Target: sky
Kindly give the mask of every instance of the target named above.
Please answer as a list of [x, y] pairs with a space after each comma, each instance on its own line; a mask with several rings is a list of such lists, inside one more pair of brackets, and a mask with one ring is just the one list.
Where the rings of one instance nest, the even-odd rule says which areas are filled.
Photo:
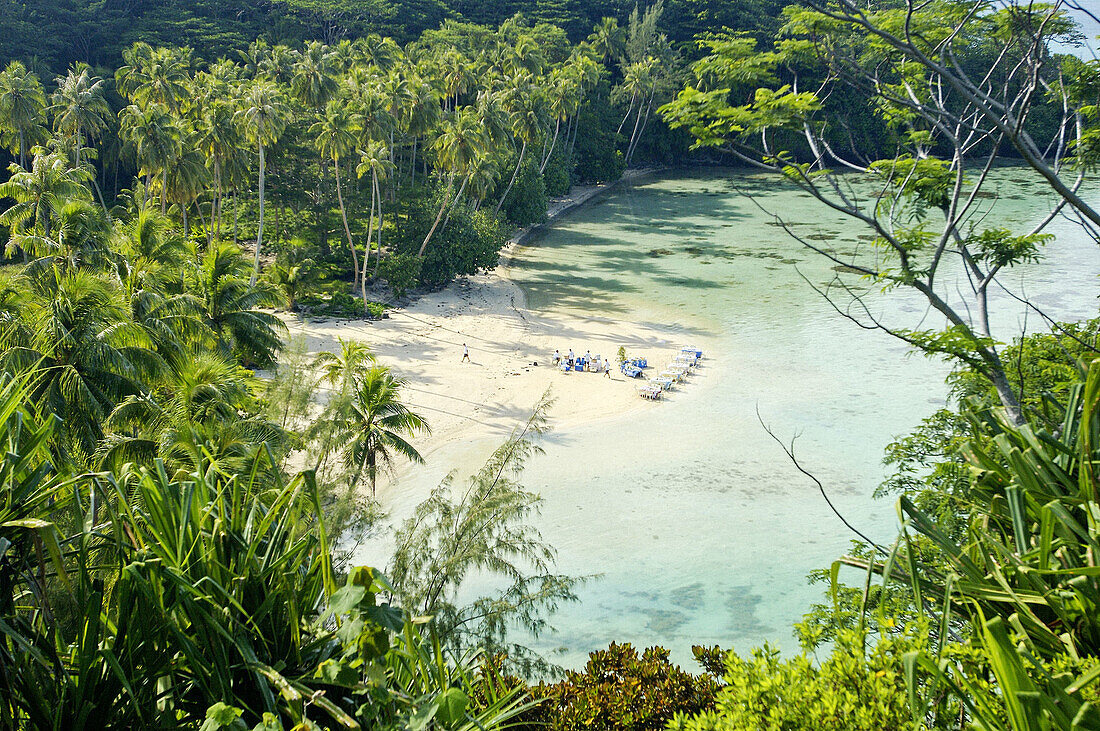
[[[1087, 47], [1057, 47], [1060, 51], [1077, 55], [1083, 58], [1092, 59], [1100, 54], [1100, 44], [1097, 40], [1097, 36], [1100, 36], [1100, 24], [1079, 10], [1068, 10], [1069, 14], [1075, 18], [1081, 25], [1081, 29], [1087, 40]], [[1087, 7], [1095, 14], [1100, 15], [1100, 0], [1076, 0], [1083, 6]]]

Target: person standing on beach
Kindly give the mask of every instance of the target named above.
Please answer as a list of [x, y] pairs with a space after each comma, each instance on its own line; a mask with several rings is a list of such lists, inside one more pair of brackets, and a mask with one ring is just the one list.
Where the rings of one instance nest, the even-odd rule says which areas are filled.
[[460, 362], [471, 362], [469, 354], [469, 350], [467, 344], [463, 342], [463, 356]]

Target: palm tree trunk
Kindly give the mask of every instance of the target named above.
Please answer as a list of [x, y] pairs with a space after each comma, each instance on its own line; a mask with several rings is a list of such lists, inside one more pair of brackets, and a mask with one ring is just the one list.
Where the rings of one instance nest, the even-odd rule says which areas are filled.
[[418, 142], [418, 138], [414, 136], [412, 145], [411, 154], [410, 177], [410, 185], [415, 185], [416, 171], [416, 161]]
[[[353, 282], [357, 280], [360, 272], [357, 253], [354, 245], [347, 218], [346, 211], [342, 195], [342, 187], [340, 181], [340, 173], [338, 165], [338, 156], [334, 156], [334, 169], [336, 177], [336, 187], [341, 215], [347, 240], [353, 261]], [[368, 242], [367, 256], [369, 259], [369, 244]], [[364, 261], [364, 270], [366, 266], [366, 258]]]
[[[365, 255], [360, 282], [360, 289], [363, 301], [364, 312], [367, 312], [367, 303], [368, 301], [366, 291], [367, 267], [369, 260], [369, 251], [373, 234], [374, 220], [376, 205], [377, 191], [376, 187], [372, 185], [371, 206], [368, 221], [368, 233], [366, 241]], [[372, 172], [372, 182], [373, 180], [373, 170]]]
[[440, 230], [441, 235], [446, 229], [454, 209], [454, 208], [460, 204], [465, 188], [472, 177], [472, 171], [463, 180], [452, 204], [448, 209], [447, 213]]
[[25, 142], [24, 131], [22, 127], [20, 127], [18, 132], [19, 138], [19, 147], [20, 151], [19, 156], [19, 161], [20, 167], [26, 170], [25, 147]]
[[627, 150], [627, 154], [624, 161], [626, 165], [629, 165], [629, 158], [634, 146], [636, 137], [643, 112], [642, 105], [639, 104], [635, 121], [634, 128], [633, 128]]
[[[379, 219], [379, 223], [377, 231], [377, 251], [375, 264], [372, 276], [373, 279], [377, 279], [379, 271], [382, 254], [382, 223], [383, 225], [381, 203], [379, 199], [378, 213]], [[377, 179], [375, 176], [374, 183], [376, 191], [376, 195], [378, 195], [378, 190]]]
[[214, 208], [211, 213], [213, 219], [216, 214], [216, 222], [214, 226], [214, 234], [216, 239], [221, 240], [222, 216], [222, 190], [221, 169], [220, 160], [215, 157], [215, 166], [216, 190], [214, 204]]
[[641, 139], [647, 125], [655, 94], [655, 89], [651, 94], [649, 98], [641, 128], [638, 133], [636, 138], [634, 138], [628, 152], [625, 163], [628, 167], [631, 162], [637, 146]]
[[631, 101], [626, 114], [620, 124], [616, 131], [617, 135], [621, 133], [622, 129], [626, 122], [629, 117], [633, 111], [635, 102], [637, 95], [636, 90], [632, 96]]
[[441, 220], [445, 210], [448, 205], [451, 191], [453, 187], [454, 174], [450, 173], [448, 180], [448, 184], [445, 192], [443, 201], [432, 227], [426, 236], [418, 252], [418, 256], [422, 257], [435, 231]]
[[559, 133], [561, 119], [556, 120], [555, 129], [549, 151], [544, 157], [540, 166], [540, 174], [543, 173], [548, 162], [554, 151]]
[[233, 189], [233, 239], [235, 245], [239, 245], [239, 219], [238, 196], [238, 191], [235, 186]]
[[528, 141], [524, 138], [515, 169], [508, 185], [501, 198], [498, 202], [494, 209], [494, 215], [499, 213], [500, 209], [511, 190], [522, 164]]
[[184, 229], [185, 234], [185, 238], [190, 239], [190, 232], [188, 215], [187, 210], [188, 206], [181, 204], [182, 218]]
[[263, 231], [264, 214], [265, 159], [264, 147], [261, 143], [259, 146], [259, 178], [258, 182], [259, 206], [257, 237], [254, 258], [254, 265], [250, 280], [250, 286], [255, 286], [259, 270]]

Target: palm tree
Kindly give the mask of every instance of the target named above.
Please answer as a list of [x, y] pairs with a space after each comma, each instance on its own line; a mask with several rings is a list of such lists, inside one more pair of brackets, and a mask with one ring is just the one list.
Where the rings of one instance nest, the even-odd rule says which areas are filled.
[[[353, 264], [353, 281], [358, 281], [360, 270], [357, 254], [348, 222], [341, 184], [340, 159], [354, 151], [361, 125], [361, 118], [353, 111], [348, 103], [334, 100], [327, 105], [319, 121], [310, 126], [309, 134], [314, 140], [318, 150], [323, 157], [333, 161], [336, 180], [336, 189], [340, 211], [347, 242], [351, 253]], [[369, 236], [368, 234], [367, 254], [369, 255]], [[362, 268], [366, 269], [366, 259]]]
[[120, 114], [120, 134], [134, 152], [139, 166], [139, 174], [145, 176], [146, 195], [151, 190], [154, 177], [158, 180], [161, 214], [166, 212], [169, 187], [168, 176], [173, 163], [182, 153], [181, 131], [165, 105], [152, 101], [143, 108], [135, 104], [127, 106]]
[[232, 108], [228, 103], [216, 100], [204, 107], [203, 115], [198, 125], [197, 147], [206, 157], [211, 168], [215, 186], [213, 208], [211, 216], [215, 238], [221, 239], [222, 202], [223, 198], [223, 184], [227, 169], [230, 165], [241, 143], [239, 131], [234, 122]]
[[117, 404], [126, 397], [141, 393], [143, 384], [163, 369], [163, 361], [151, 350], [142, 330], [128, 320], [120, 290], [106, 279], [81, 269], [69, 269], [63, 273], [51, 268], [24, 278], [30, 299], [25, 316], [31, 332], [31, 341], [27, 346], [11, 348], [4, 354], [5, 368], [16, 372], [34, 368], [40, 374], [35, 386], [36, 400], [46, 412], [58, 415], [62, 420], [63, 448], [72, 448], [85, 455], [90, 455], [101, 435], [103, 422]]
[[58, 89], [52, 96], [52, 109], [54, 116], [54, 125], [56, 130], [75, 140], [76, 154], [76, 165], [81, 165], [81, 154], [86, 136], [90, 140], [107, 127], [107, 121], [111, 115], [111, 110], [105, 98], [105, 87], [103, 79], [92, 75], [89, 67], [85, 64], [76, 64], [68, 72], [66, 76], [57, 78]]
[[217, 348], [226, 356], [234, 355], [246, 365], [267, 366], [274, 362], [276, 351], [283, 345], [279, 334], [287, 329], [285, 324], [276, 316], [259, 308], [274, 306], [278, 302], [276, 293], [265, 283], [251, 283], [244, 277], [247, 267], [238, 250], [230, 245], [216, 243], [207, 248], [196, 268], [194, 281], [189, 283], [191, 291], [198, 301], [203, 319], [215, 336]]
[[129, 260], [131, 271], [154, 272], [169, 268], [178, 268], [181, 262], [186, 260], [187, 251], [179, 237], [173, 234], [171, 223], [165, 216], [148, 207], [142, 207], [130, 221], [121, 223], [117, 227], [115, 249]]
[[269, 82], [261, 82], [250, 84], [241, 109], [235, 114], [249, 140], [258, 147], [259, 161], [258, 184], [259, 206], [258, 226], [253, 268], [249, 281], [250, 285], [254, 286], [258, 275], [263, 235], [264, 214], [265, 158], [265, 147], [273, 144], [277, 141], [285, 126], [287, 111], [283, 104], [276, 86]]
[[298, 297], [306, 285], [307, 270], [310, 262], [308, 260], [295, 264], [283, 264], [277, 261], [268, 269], [268, 278], [271, 283], [283, 296], [286, 308], [295, 313], [298, 309]]
[[12, 134], [14, 144], [8, 147], [17, 154], [20, 168], [26, 168], [26, 153], [29, 145], [40, 141], [44, 128], [42, 124], [44, 120], [45, 100], [43, 89], [36, 76], [28, 71], [20, 61], [12, 61], [0, 74], [0, 131]]
[[98, 468], [118, 468], [125, 462], [152, 463], [157, 456], [179, 471], [191, 473], [209, 460], [230, 472], [240, 471], [248, 460], [265, 444], [277, 448], [288, 441], [289, 434], [276, 424], [256, 415], [260, 405], [252, 392], [253, 380], [245, 369], [215, 353], [188, 353], [172, 364], [154, 392], [130, 396], [115, 407], [105, 424], [110, 433], [98, 450]]
[[325, 350], [319, 353], [313, 361], [312, 367], [320, 372], [322, 381], [337, 389], [337, 393], [347, 395], [351, 393], [358, 374], [376, 363], [376, 359], [368, 345], [360, 341], [339, 337], [338, 341], [341, 347], [339, 355]]
[[[392, 168], [391, 153], [381, 140], [371, 140], [365, 150], [360, 150], [361, 159], [356, 171], [360, 178], [369, 173], [372, 181], [372, 195], [370, 216], [368, 222], [368, 232], [366, 252], [369, 256], [371, 236], [374, 228], [374, 217], [377, 208], [377, 252], [374, 272], [376, 276], [380, 264], [382, 253], [382, 201], [380, 181], [385, 180]], [[365, 257], [361, 283], [361, 288], [365, 309], [367, 305], [366, 295], [367, 262]]]
[[622, 56], [625, 48], [626, 37], [624, 29], [619, 26], [617, 19], [610, 17], [605, 17], [593, 28], [593, 33], [589, 35], [588, 40], [600, 59], [605, 64]]
[[326, 45], [317, 41], [312, 41], [307, 43], [292, 66], [290, 86], [292, 96], [312, 110], [320, 110], [333, 98], [339, 89], [339, 85], [335, 77], [335, 57], [331, 49]]
[[494, 209], [494, 214], [499, 213], [501, 208], [512, 188], [520, 170], [529, 144], [537, 138], [541, 126], [537, 107], [532, 98], [532, 93], [526, 78], [520, 78], [508, 95], [510, 122], [513, 135], [521, 141], [521, 146], [517, 158], [517, 162], [508, 185]]
[[447, 171], [448, 180], [439, 211], [418, 252], [418, 256], [423, 256], [428, 244], [435, 232], [449, 204], [455, 176], [459, 174], [466, 176], [476, 160], [486, 153], [488, 146], [485, 130], [473, 109], [466, 107], [459, 110], [444, 124], [443, 129], [435, 141], [435, 147], [441, 168]]
[[[179, 155], [171, 162], [166, 180], [169, 200], [179, 207], [184, 229], [184, 235], [190, 237], [190, 224], [188, 213], [190, 207], [206, 189], [208, 178], [207, 160], [198, 147], [196, 135], [190, 133], [179, 148]], [[201, 206], [199, 210], [201, 216]]]
[[365, 475], [370, 482], [372, 497], [376, 492], [379, 467], [390, 467], [399, 456], [419, 464], [424, 459], [405, 437], [419, 433], [430, 433], [430, 429], [425, 419], [412, 411], [400, 401], [400, 390], [404, 385], [403, 381], [393, 376], [388, 368], [376, 365], [370, 366], [360, 365], [353, 370], [350, 398], [333, 400], [323, 420], [339, 444], [338, 449], [346, 466], [351, 472], [351, 482], [353, 486]]
[[575, 113], [580, 101], [580, 82], [571, 76], [569, 71], [554, 74], [549, 90], [549, 111], [555, 122], [554, 132], [548, 149], [543, 156], [540, 168], [540, 173], [544, 172], [545, 168], [553, 154], [558, 140], [561, 123], [567, 120]]
[[9, 168], [11, 175], [9, 179], [0, 185], [0, 198], [10, 198], [17, 202], [0, 215], [0, 224], [10, 226], [15, 230], [20, 223], [47, 236], [51, 235], [53, 217], [67, 201], [87, 197], [90, 191], [82, 184], [89, 174], [84, 168], [72, 169], [64, 157], [56, 153], [51, 153], [40, 147], [35, 147], [31, 170], [26, 170], [14, 163]]
[[412, 148], [410, 158], [410, 184], [415, 184], [416, 174], [417, 152], [419, 140], [429, 134], [438, 122], [440, 114], [439, 97], [432, 85], [421, 79], [417, 78], [411, 84], [411, 94], [410, 105], [407, 112], [408, 116], [405, 128], [407, 133], [412, 139]]
[[110, 257], [107, 241], [109, 234], [109, 227], [101, 211], [86, 200], [74, 199], [64, 202], [56, 212], [56, 224], [48, 235], [37, 232], [13, 234], [9, 239], [8, 250], [20, 249], [39, 258], [29, 266], [37, 270], [54, 265], [62, 271], [72, 270], [84, 264], [99, 268], [106, 264]]
[[117, 89], [140, 107], [144, 108], [152, 103], [162, 104], [174, 113], [179, 110], [180, 102], [189, 96], [188, 84], [189, 80], [190, 49], [153, 48], [144, 42], [138, 42], [122, 53], [126, 64], [116, 71]]

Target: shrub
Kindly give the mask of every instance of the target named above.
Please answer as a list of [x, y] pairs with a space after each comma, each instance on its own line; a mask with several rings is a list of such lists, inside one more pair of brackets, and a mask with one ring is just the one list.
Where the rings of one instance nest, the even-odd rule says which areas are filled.
[[784, 729], [790, 731], [877, 731], [910, 729], [914, 720], [907, 704], [908, 695], [902, 656], [922, 644], [908, 634], [886, 637], [864, 650], [863, 638], [855, 631], [845, 631], [839, 634], [834, 652], [820, 665], [804, 653], [783, 661], [777, 651], [765, 645], [746, 659], [731, 651], [726, 659], [725, 686], [718, 691], [715, 706], [693, 717], [688, 713], [678, 713], [668, 728], [674, 731], [755, 731], [759, 729]]
[[[545, 221], [548, 204], [548, 198], [546, 184], [539, 170], [539, 161], [534, 155], [525, 160], [507, 197], [502, 208], [508, 220], [520, 226], [524, 226]], [[507, 186], [507, 179], [503, 179], [502, 184]]]
[[422, 260], [413, 254], [407, 253], [393, 253], [383, 259], [379, 266], [379, 275], [393, 291], [395, 295], [399, 297], [404, 296], [407, 290], [417, 285], [422, 265]]
[[[571, 731], [575, 729], [598, 729], [610, 731], [639, 731], [643, 729], [663, 729], [676, 714], [695, 714], [712, 707], [719, 685], [715, 677], [708, 674], [694, 675], [669, 662], [669, 651], [660, 647], [647, 648], [641, 655], [629, 644], [611, 644], [607, 650], [592, 652], [583, 672], [569, 672], [565, 680], [551, 685], [541, 684], [531, 689], [532, 697], [544, 699], [536, 710], [528, 714], [529, 728], [545, 728], [554, 731]], [[709, 651], [696, 648], [697, 657]]]
[[589, 97], [580, 107], [573, 159], [577, 162], [574, 171], [574, 181], [586, 184], [618, 180], [625, 168], [623, 154], [618, 149], [621, 136], [615, 133], [619, 120], [607, 102], [608, 87], [605, 81], [595, 94]]

